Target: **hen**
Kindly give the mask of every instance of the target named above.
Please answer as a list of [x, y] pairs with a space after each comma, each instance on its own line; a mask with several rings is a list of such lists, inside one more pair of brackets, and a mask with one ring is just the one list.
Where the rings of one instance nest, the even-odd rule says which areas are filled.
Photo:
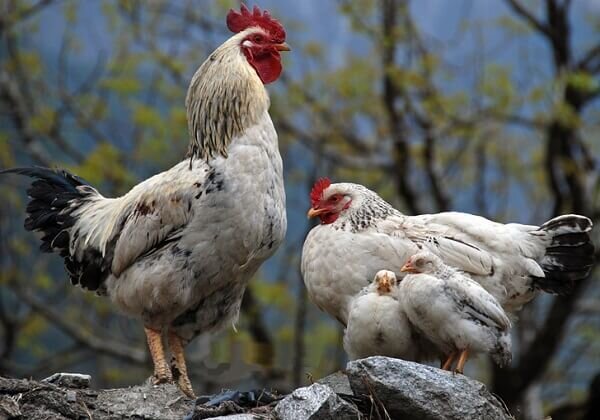
[[447, 370], [451, 368], [453, 361], [458, 357], [456, 372], [463, 373], [463, 369], [469, 355], [479, 353], [490, 353], [495, 362], [501, 366], [510, 365], [511, 357], [510, 320], [496, 299], [487, 292], [477, 283], [443, 263], [440, 258], [428, 252], [421, 252], [411, 256], [400, 271], [414, 274], [407, 274], [399, 285], [397, 296], [400, 301], [412, 327], [429, 340], [439, 349], [439, 354], [449, 355], [441, 367]]
[[28, 190], [31, 200], [27, 207], [26, 229], [43, 232], [41, 250], [59, 253], [64, 259], [65, 267], [74, 285], [108, 295], [119, 309], [143, 321], [154, 366], [155, 383], [172, 381], [173, 375], [166, 361], [163, 340], [167, 339], [179, 376], [178, 384], [185, 394], [192, 396], [193, 390], [187, 374], [183, 346], [197, 336], [236, 321], [247, 283], [263, 262], [273, 254], [283, 240], [286, 230], [285, 198], [281, 160], [276, 133], [268, 113], [269, 97], [264, 85], [278, 79], [282, 69], [280, 51], [288, 50], [284, 28], [267, 13], [256, 8], [251, 12], [242, 5], [241, 12], [230, 11], [227, 17], [228, 28], [235, 34], [214, 51], [193, 75], [186, 99], [190, 144], [187, 157], [174, 167], [139, 184], [122, 197], [106, 198], [83, 180], [65, 171], [40, 168], [18, 168], [1, 172], [25, 175], [36, 179]]
[[321, 223], [310, 231], [304, 243], [301, 266], [303, 278], [311, 299], [319, 308], [347, 325], [349, 302], [381, 268], [392, 271], [401, 279], [404, 275], [400, 269], [410, 256], [422, 249], [428, 250], [441, 258], [445, 264], [463, 271], [496, 298], [507, 312], [513, 313], [537, 294], [538, 290], [559, 294], [568, 293], [575, 283], [588, 275], [593, 265], [594, 248], [588, 236], [593, 224], [587, 217], [576, 215], [565, 215], [554, 218], [539, 227], [519, 224], [500, 224], [478, 216], [455, 212], [410, 216], [403, 215], [374, 192], [360, 185], [349, 183], [332, 184], [326, 179], [320, 179], [315, 185], [311, 193], [312, 206], [308, 213], [309, 217], [320, 217]]

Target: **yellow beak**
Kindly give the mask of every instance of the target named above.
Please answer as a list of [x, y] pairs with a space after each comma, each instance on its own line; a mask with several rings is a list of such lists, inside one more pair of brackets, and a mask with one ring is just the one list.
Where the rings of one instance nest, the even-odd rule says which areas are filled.
[[285, 43], [276, 44], [275, 47], [278, 51], [291, 51], [291, 50], [290, 46], [287, 43], [283, 42]]
[[414, 268], [410, 262], [407, 262], [407, 263], [403, 265], [400, 271], [403, 272], [413, 273], [417, 273], [418, 271]]
[[318, 209], [310, 208], [307, 213], [307, 217], [310, 219], [318, 216], [326, 211], [326, 209]]

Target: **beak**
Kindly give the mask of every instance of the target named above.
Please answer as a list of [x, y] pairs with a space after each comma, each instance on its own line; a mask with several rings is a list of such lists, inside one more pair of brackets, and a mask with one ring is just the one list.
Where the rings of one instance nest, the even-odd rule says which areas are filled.
[[279, 51], [291, 51], [291, 49], [287, 43], [283, 42], [284, 43], [276, 44], [275, 45], [275, 49]]
[[326, 211], [326, 209], [322, 208], [318, 209], [312, 208], [310, 208], [307, 214], [307, 217], [310, 219], [318, 216]]
[[417, 270], [412, 266], [411, 262], [407, 262], [407, 263], [403, 265], [400, 271], [403, 272], [413, 273], [417, 273]]

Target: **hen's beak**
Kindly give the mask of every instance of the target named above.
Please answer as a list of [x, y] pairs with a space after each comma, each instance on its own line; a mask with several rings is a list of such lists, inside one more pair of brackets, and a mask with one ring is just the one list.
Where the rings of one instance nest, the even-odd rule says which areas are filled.
[[290, 46], [287, 43], [283, 42], [285, 43], [275, 44], [275, 49], [279, 51], [291, 51], [291, 50]]
[[411, 262], [409, 261], [403, 265], [400, 271], [403, 272], [413, 273], [417, 273], [417, 271], [415, 267], [413, 267]]
[[322, 208], [318, 209], [312, 208], [311, 207], [307, 213], [307, 217], [310, 219], [318, 216], [326, 211], [326, 209]]

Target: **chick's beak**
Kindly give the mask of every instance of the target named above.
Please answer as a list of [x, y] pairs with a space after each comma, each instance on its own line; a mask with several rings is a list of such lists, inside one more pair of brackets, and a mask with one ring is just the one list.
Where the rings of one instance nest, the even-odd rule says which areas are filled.
[[400, 271], [403, 272], [413, 273], [417, 273], [417, 271], [410, 261], [403, 265]]
[[318, 208], [316, 209], [314, 208], [310, 208], [307, 213], [307, 217], [310, 219], [318, 216], [326, 211], [326, 209], [322, 208]]
[[274, 45], [275, 49], [279, 51], [291, 51], [291, 49], [289, 45], [287, 43], [283, 42], [284, 43], [276, 44]]

